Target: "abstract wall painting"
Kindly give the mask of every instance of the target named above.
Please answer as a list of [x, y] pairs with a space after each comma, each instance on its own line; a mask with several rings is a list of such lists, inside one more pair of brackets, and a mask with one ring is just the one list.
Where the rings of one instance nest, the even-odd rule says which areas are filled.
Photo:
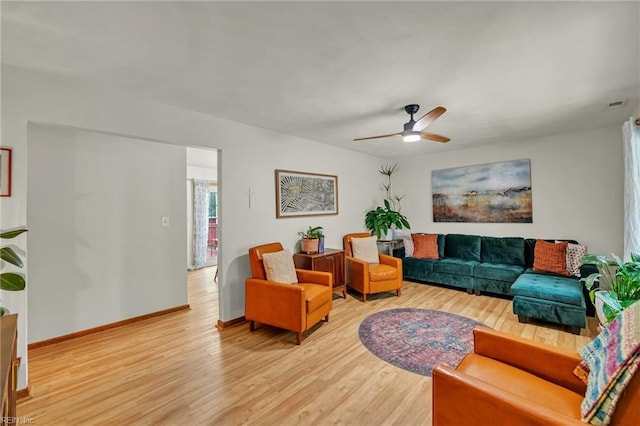
[[12, 151], [10, 148], [0, 148], [0, 197], [10, 197], [11, 193], [12, 157], [11, 159]]
[[275, 170], [276, 184], [276, 214], [277, 218], [338, 214], [338, 183], [337, 176], [284, 170]]
[[434, 222], [466, 222], [489, 223], [532, 223], [532, 204], [530, 159], [518, 160], [460, 167], [432, 171], [432, 183], [433, 217]]

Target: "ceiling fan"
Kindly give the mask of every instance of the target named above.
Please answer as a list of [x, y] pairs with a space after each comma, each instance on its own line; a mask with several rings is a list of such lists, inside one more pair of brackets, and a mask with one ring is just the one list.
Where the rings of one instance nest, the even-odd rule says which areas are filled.
[[396, 133], [362, 138], [357, 138], [353, 141], [367, 140], [390, 137], [393, 136], [402, 136], [404, 142], [415, 142], [422, 139], [444, 143], [448, 142], [450, 138], [440, 135], [421, 131], [429, 125], [446, 111], [446, 108], [439, 106], [428, 112], [415, 122], [413, 115], [416, 114], [419, 109], [419, 105], [415, 104], [405, 105], [404, 109], [411, 117], [409, 121], [404, 124], [404, 131]]

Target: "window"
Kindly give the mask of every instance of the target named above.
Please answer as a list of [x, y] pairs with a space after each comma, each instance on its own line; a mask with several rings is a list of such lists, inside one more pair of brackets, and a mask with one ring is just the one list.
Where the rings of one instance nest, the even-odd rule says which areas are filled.
[[209, 211], [208, 217], [211, 219], [213, 218], [217, 218], [217, 192], [209, 192], [209, 207], [208, 211]]

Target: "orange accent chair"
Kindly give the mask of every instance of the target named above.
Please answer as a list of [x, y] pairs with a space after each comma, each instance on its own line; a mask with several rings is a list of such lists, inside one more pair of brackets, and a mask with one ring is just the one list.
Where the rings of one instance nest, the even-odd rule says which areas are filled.
[[298, 284], [285, 284], [267, 280], [263, 259], [263, 254], [282, 251], [284, 247], [279, 243], [270, 243], [249, 249], [252, 277], [245, 280], [245, 318], [249, 321], [250, 331], [254, 331], [256, 322], [270, 325], [296, 332], [296, 344], [301, 345], [303, 332], [309, 329], [321, 320], [327, 323], [332, 306], [332, 295], [333, 277], [331, 273], [325, 272], [296, 269]]
[[[586, 390], [586, 385], [572, 373], [582, 359], [578, 353], [478, 326], [474, 331], [474, 353], [468, 354], [455, 369], [443, 364], [433, 370], [433, 426], [456, 425], [492, 426], [499, 425], [586, 425], [581, 420], [581, 406]], [[610, 425], [640, 425], [640, 374], [635, 374], [618, 403]]]
[[362, 294], [362, 301], [366, 302], [367, 295], [377, 293], [391, 291], [396, 291], [397, 296], [400, 296], [403, 282], [402, 263], [401, 259], [391, 256], [383, 254], [379, 254], [379, 264], [371, 264], [353, 257], [351, 241], [354, 238], [372, 237], [370, 233], [352, 233], [343, 236], [343, 246], [345, 251], [346, 267], [346, 275], [347, 285], [356, 290]]

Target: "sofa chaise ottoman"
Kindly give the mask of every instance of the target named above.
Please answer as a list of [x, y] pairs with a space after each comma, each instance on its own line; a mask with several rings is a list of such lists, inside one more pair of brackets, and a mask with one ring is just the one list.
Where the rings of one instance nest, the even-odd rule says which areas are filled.
[[585, 327], [586, 304], [583, 292], [583, 284], [579, 281], [571, 278], [537, 272], [533, 273], [529, 270], [519, 276], [512, 286], [511, 291], [513, 295], [513, 312], [517, 315], [520, 322], [527, 322], [529, 318], [533, 318], [569, 326], [572, 333], [579, 334], [581, 328]]

